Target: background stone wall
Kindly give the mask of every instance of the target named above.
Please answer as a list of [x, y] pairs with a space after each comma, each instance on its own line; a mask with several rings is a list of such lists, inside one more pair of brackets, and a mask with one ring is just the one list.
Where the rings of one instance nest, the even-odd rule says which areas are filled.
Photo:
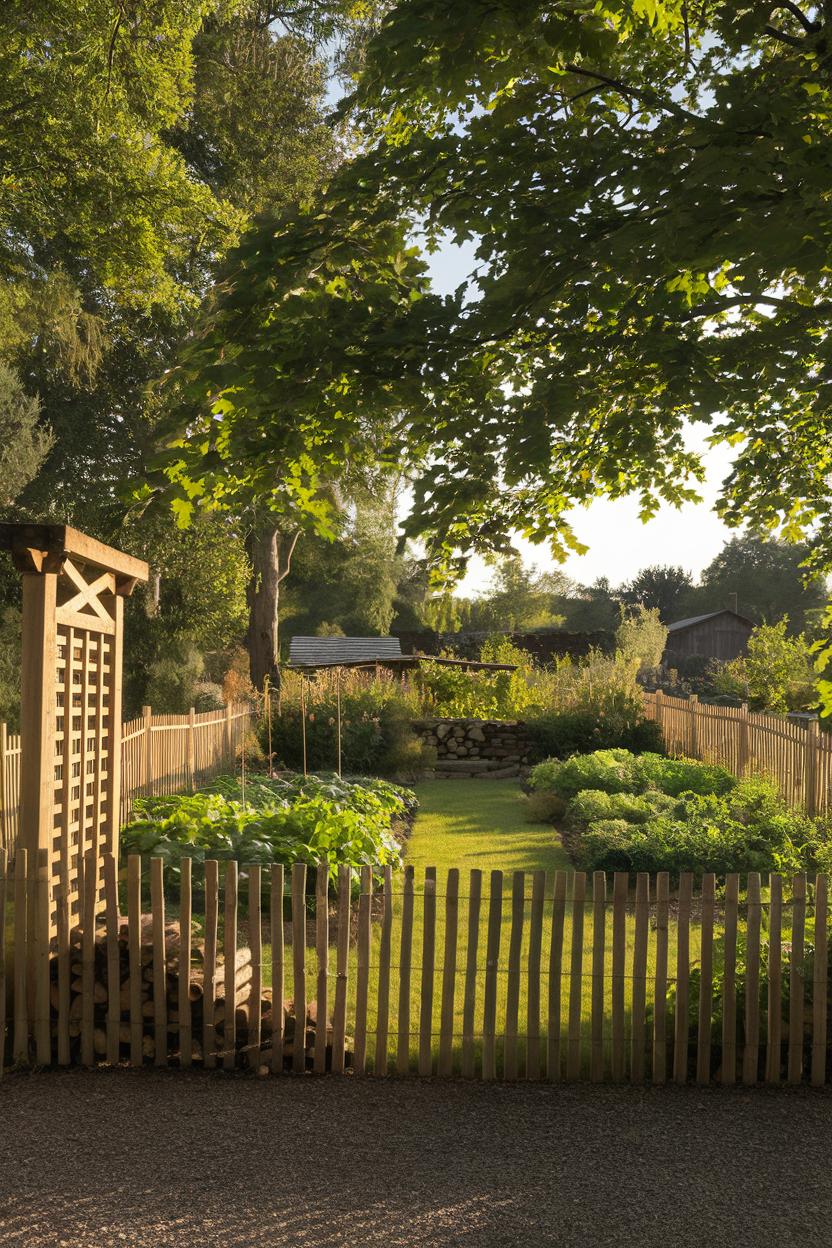
[[414, 726], [421, 738], [435, 750], [437, 755], [436, 776], [461, 777], [506, 778], [519, 775], [521, 768], [528, 764], [529, 742], [523, 722], [467, 719], [432, 719], [417, 722]]

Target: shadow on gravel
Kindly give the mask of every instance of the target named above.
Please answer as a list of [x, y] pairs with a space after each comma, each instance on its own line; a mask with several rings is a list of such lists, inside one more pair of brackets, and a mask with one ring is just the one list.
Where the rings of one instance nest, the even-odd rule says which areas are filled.
[[11, 1075], [0, 1081], [0, 1245], [82, 1248], [125, 1245], [129, 1248], [390, 1245], [635, 1245], [790, 1245], [829, 1242], [823, 1227], [832, 1220], [832, 1094], [808, 1089], [778, 1090], [516, 1086], [408, 1081], [304, 1078], [261, 1081], [239, 1076], [121, 1071]]

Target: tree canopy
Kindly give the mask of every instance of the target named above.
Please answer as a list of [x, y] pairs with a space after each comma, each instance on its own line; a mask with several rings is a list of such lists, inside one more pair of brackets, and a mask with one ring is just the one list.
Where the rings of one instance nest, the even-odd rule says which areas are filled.
[[[389, 453], [408, 460], [417, 478], [409, 532], [422, 532], [439, 555], [504, 545], [512, 529], [561, 549], [572, 542], [568, 509], [598, 494], [639, 494], [643, 516], [688, 497], [702, 468], [682, 437], [686, 420], [703, 421], [714, 439], [735, 444], [738, 458], [719, 505], [728, 519], [810, 536], [817, 560], [832, 556], [827, 467], [829, 460], [829, 133], [832, 116], [828, 5], [609, 0], [593, 5], [504, 1], [459, 6], [448, 0], [398, 0], [370, 45], [355, 93], [343, 110], [364, 126], [365, 148], [332, 182], [325, 197], [297, 221], [260, 226], [232, 263], [185, 365], [186, 378], [210, 377], [188, 394], [203, 413], [172, 473], [181, 488], [221, 500], [224, 472], [255, 480], [264, 456], [279, 456], [290, 479], [337, 454], [339, 439], [356, 439], [353, 407], [386, 409]], [[430, 296], [393, 223], [407, 223], [434, 247], [443, 236], [477, 244], [472, 298]], [[395, 290], [387, 315], [373, 318]]]

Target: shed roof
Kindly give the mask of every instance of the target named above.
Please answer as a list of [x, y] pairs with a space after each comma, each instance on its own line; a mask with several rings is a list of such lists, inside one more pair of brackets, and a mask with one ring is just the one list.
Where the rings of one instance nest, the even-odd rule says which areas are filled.
[[396, 637], [308, 637], [296, 636], [291, 639], [289, 661], [291, 665], [309, 667], [349, 665], [356, 663], [402, 659], [400, 640]]
[[668, 632], [680, 631], [723, 615], [727, 615], [731, 616], [752, 628], [753, 628], [753, 621], [742, 615], [730, 609], [726, 608], [719, 611], [704, 614], [675, 621], [668, 625]]

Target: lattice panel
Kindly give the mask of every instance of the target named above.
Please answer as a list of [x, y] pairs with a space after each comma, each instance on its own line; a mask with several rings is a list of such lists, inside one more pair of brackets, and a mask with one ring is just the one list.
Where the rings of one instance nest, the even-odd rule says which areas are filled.
[[[58, 585], [55, 732], [54, 799], [50, 869], [53, 881], [67, 880], [71, 922], [80, 920], [85, 856], [92, 849], [98, 876], [96, 893], [102, 893], [101, 855], [114, 849], [115, 822], [110, 816], [112, 790], [110, 764], [114, 666], [115, 620], [107, 602], [113, 603], [114, 577], [106, 572], [88, 583], [78, 568], [67, 559]], [[97, 909], [104, 904], [100, 895]]]

